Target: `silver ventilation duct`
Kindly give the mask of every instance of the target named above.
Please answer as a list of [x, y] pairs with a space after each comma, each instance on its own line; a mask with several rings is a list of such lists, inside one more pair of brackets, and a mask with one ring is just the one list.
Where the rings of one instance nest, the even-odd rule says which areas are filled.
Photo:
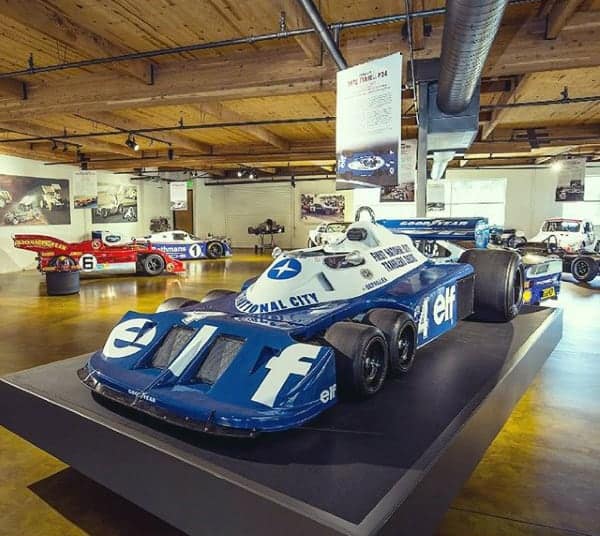
[[467, 108], [479, 83], [484, 65], [499, 28], [508, 0], [448, 0], [442, 44], [441, 65], [437, 103], [440, 109], [447, 114], [458, 114]]

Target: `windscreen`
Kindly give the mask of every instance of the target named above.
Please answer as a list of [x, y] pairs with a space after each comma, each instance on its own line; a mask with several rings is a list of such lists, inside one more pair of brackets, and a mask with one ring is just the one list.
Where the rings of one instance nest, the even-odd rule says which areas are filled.
[[544, 232], [580, 232], [580, 223], [575, 221], [549, 221], [544, 224], [543, 229]]

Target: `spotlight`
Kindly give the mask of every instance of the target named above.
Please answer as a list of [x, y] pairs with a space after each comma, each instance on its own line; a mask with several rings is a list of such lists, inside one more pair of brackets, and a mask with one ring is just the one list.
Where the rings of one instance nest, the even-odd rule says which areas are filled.
[[139, 151], [140, 147], [135, 138], [132, 134], [129, 134], [127, 139], [125, 143], [126, 146], [135, 151]]
[[237, 172], [237, 176], [238, 178], [242, 178], [244, 175], [244, 171], [242, 170], [238, 170]]
[[554, 160], [551, 165], [551, 169], [556, 172], [560, 171], [562, 169], [563, 165], [562, 161], [560, 160]]
[[248, 176], [250, 180], [253, 180], [257, 178], [256, 173], [254, 170], [251, 170]]

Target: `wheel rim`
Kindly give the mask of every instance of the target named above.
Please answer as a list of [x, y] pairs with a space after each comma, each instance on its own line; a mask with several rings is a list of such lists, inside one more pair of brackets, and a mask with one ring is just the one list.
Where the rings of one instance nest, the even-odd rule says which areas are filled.
[[210, 245], [209, 250], [212, 256], [217, 257], [221, 256], [221, 248], [220, 244], [217, 244], [215, 243]]
[[161, 270], [162, 266], [162, 261], [158, 258], [151, 257], [148, 261], [147, 264], [149, 271], [153, 272], [157, 272]]
[[522, 274], [520, 269], [517, 269], [515, 275], [514, 283], [513, 300], [513, 305], [517, 305], [522, 302], [523, 288]]
[[371, 343], [366, 351], [363, 362], [363, 371], [365, 380], [369, 386], [376, 385], [380, 379], [381, 373], [384, 369], [385, 351], [380, 343]]
[[589, 268], [586, 262], [581, 260], [580, 260], [575, 263], [574, 269], [575, 273], [578, 277], [583, 277], [587, 276], [589, 272]]
[[412, 359], [412, 338], [411, 334], [409, 330], [405, 328], [400, 335], [398, 340], [399, 360], [401, 366], [409, 363]]

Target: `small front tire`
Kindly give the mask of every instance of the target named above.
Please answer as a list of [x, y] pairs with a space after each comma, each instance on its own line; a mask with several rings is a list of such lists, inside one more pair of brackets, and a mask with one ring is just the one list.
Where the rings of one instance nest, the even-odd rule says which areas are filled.
[[599, 268], [599, 264], [594, 258], [587, 256], [581, 256], [574, 259], [571, 265], [571, 275], [579, 282], [591, 282], [598, 274]]
[[142, 260], [142, 264], [145, 274], [151, 276], [155, 276], [161, 274], [164, 270], [166, 265], [163, 257], [157, 254], [149, 254]]

